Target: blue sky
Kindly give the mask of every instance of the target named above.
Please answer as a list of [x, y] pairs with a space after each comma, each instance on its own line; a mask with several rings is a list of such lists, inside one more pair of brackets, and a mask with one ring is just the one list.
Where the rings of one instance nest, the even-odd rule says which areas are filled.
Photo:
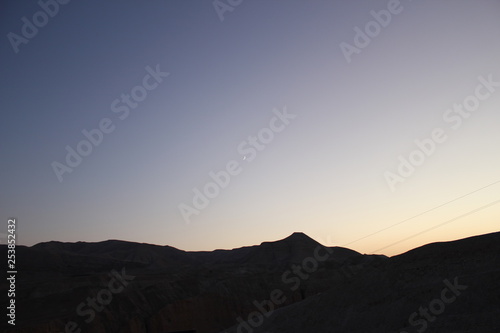
[[[37, 1], [5, 2], [0, 25], [4, 39], [0, 44], [2, 100], [0, 187], [0, 210], [3, 221], [12, 216], [19, 218], [18, 237], [22, 244], [30, 245], [44, 241], [94, 241], [117, 239], [171, 245], [188, 251], [238, 247], [281, 238], [299, 230], [328, 245], [344, 245], [469, 193], [473, 193], [409, 221], [349, 245], [360, 252], [372, 252], [499, 200], [500, 160], [498, 156], [500, 91], [494, 84], [500, 81], [499, 60], [500, 4], [496, 1], [386, 1], [297, 1], [243, 1], [220, 18], [212, 2], [182, 1], [106, 1], [71, 2], [58, 5], [58, 11], [26, 42], [13, 47], [9, 33], [23, 37], [23, 18], [43, 20]], [[380, 251], [389, 255], [429, 242], [459, 238], [498, 230], [499, 206], [493, 205]], [[74, 150], [85, 137], [81, 132], [94, 130], [107, 118], [114, 129], [60, 181], [53, 168], [54, 161], [64, 165], [68, 146]], [[186, 223], [179, 207], [184, 204], [193, 208], [194, 190], [213, 182], [210, 173], [223, 171], [229, 162], [235, 160], [241, 171]], [[390, 186], [386, 178], [387, 172], [397, 175], [400, 155], [407, 159], [418, 148], [414, 141], [431, 138], [434, 129], [441, 129], [446, 137], [407, 178]], [[274, 116], [284, 110], [295, 117], [262, 148], [250, 162], [237, 148], [252, 137], [265, 136]], [[368, 43], [347, 59], [340, 46], [345, 42], [355, 47], [356, 27], [365, 32], [376, 14], [398, 6], [385, 27], [380, 24]], [[147, 94], [123, 120], [110, 106], [132, 92]], [[453, 128], [454, 104], [474, 101], [476, 90], [486, 97]], [[170, 73], [158, 82], [147, 69]], [[159, 84], [149, 91], [144, 89], [144, 82]], [[494, 83], [478, 88], [486, 80]]]

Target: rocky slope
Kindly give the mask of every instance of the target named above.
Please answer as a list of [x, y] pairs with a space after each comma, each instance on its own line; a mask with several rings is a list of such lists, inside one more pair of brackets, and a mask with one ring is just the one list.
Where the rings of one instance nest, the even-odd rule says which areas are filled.
[[[180, 332], [214, 333], [219, 332], [287, 332], [433, 332], [498, 332], [500, 313], [500, 232], [453, 242], [430, 244], [396, 257], [365, 255], [341, 247], [324, 247], [302, 233], [295, 233], [283, 240], [231, 250], [218, 250], [210, 252], [186, 252], [170, 247], [113, 240], [96, 243], [70, 243], [52, 242], [17, 248], [18, 277], [16, 283], [17, 315], [16, 330], [6, 327], [2, 332], [42, 333], [49, 332], [153, 332], [157, 333]], [[443, 291], [449, 283], [468, 286], [451, 303], [443, 303], [444, 309], [437, 308]], [[418, 313], [410, 324], [409, 317], [421, 307], [429, 307], [430, 302], [440, 314], [427, 319]], [[445, 300], [453, 298], [454, 294], [449, 291], [444, 293]], [[8, 286], [2, 281], [0, 292], [5, 293]], [[6, 253], [6, 246], [1, 246], [2, 253]]]
[[369, 267], [359, 271], [349, 279], [333, 286], [327, 292], [313, 296], [289, 306], [264, 315], [261, 320], [254, 318], [248, 322], [223, 331], [228, 333], [237, 331], [258, 333], [271, 332], [304, 333], [311, 332], [348, 332], [352, 333], [387, 332], [482, 332], [500, 333], [500, 232], [452, 242], [430, 244], [413, 250], [385, 261], [376, 269]]
[[[188, 330], [211, 333], [233, 325], [238, 317], [253, 310], [253, 300], [268, 298], [269, 292], [283, 285], [283, 274], [292, 264], [299, 265], [306, 258], [314, 255], [315, 251], [325, 259], [318, 268], [315, 278], [304, 282], [294, 290], [286, 291], [287, 300], [279, 306], [285, 306], [326, 290], [346, 274], [341, 271], [357, 265], [369, 264], [374, 260], [374, 256], [364, 256], [354, 251], [341, 248], [326, 248], [302, 233], [296, 233], [280, 241], [263, 243], [259, 245], [231, 250], [219, 250], [211, 252], [186, 252], [170, 247], [111, 240], [97, 243], [71, 243], [51, 242], [38, 244], [32, 247], [17, 247], [18, 276], [16, 297], [18, 304], [16, 332], [63, 332], [68, 324], [68, 332], [117, 332], [166, 332]], [[126, 285], [120, 284], [118, 276], [125, 276]], [[7, 287], [3, 283], [1, 293]], [[124, 289], [114, 293], [110, 290]]]

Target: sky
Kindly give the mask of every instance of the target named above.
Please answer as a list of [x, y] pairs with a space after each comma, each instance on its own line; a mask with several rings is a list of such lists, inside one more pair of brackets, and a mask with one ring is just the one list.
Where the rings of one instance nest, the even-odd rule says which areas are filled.
[[4, 244], [8, 217], [17, 217], [17, 244], [28, 245], [54, 240], [67, 242], [117, 239], [173, 246], [187, 251], [227, 249], [281, 239], [299, 230], [325, 245], [348, 247], [360, 252], [394, 255], [431, 242], [452, 240], [500, 230], [500, 156], [497, 151], [500, 140], [500, 43], [500, 2], [494, 0], [344, 1], [266, 1], [262, 0], [172, 1], [10, 1], [5, 1], [0, 12], [1, 52], [0, 193], [1, 240]]

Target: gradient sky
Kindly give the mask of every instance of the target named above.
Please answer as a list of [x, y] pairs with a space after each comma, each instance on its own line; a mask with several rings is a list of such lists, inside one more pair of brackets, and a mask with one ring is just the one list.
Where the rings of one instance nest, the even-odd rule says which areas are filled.
[[[500, 82], [500, 2], [494, 0], [468, 1], [401, 1], [401, 10], [348, 64], [340, 46], [342, 42], [354, 44], [355, 31], [374, 19], [369, 11], [386, 9], [389, 1], [244, 1], [220, 19], [211, 1], [72, 1], [59, 7], [59, 12], [15, 53], [7, 35], [11, 32], [20, 35], [24, 17], [31, 21], [40, 8], [36, 1], [6, 1], [2, 5], [0, 24], [1, 83], [0, 208], [4, 234], [8, 217], [18, 217], [18, 241], [26, 246], [45, 241], [96, 241], [118, 239], [167, 245], [186, 250], [207, 250], [238, 247], [286, 237], [294, 231], [301, 231], [326, 245], [343, 245], [364, 253], [396, 254], [430, 242], [456, 239], [499, 230], [500, 204], [483, 207], [499, 199], [500, 181], [500, 88], [496, 88], [456, 130], [442, 118], [447, 110], [474, 94], [480, 76]], [[209, 172], [223, 170], [231, 159], [237, 161], [242, 171], [187, 225], [178, 210], [181, 203], [192, 205], [194, 187], [200, 189], [211, 180]], [[103, 118], [110, 118], [115, 129], [59, 183], [50, 163], [65, 161], [67, 144], [74, 149], [83, 138], [82, 130], [96, 129]], [[397, 170], [400, 155], [407, 157], [417, 148], [414, 141], [429, 138], [434, 128], [442, 128], [447, 137], [413, 174], [391, 191], [383, 175]], [[170, 73], [123, 121], [111, 109], [112, 102], [142, 83], [148, 66]], [[242, 158], [237, 146], [269, 125], [275, 110], [285, 109], [296, 116], [252, 161]], [[461, 196], [462, 198], [391, 228], [382, 230]]]

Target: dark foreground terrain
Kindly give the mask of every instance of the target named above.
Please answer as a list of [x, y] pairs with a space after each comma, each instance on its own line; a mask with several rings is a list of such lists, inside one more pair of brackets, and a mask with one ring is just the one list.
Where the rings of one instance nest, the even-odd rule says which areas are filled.
[[[295, 233], [282, 240], [239, 249], [208, 252], [186, 252], [170, 247], [111, 240], [97, 243], [67, 243], [55, 242], [41, 243], [31, 247], [17, 247], [16, 328], [6, 324], [6, 315], [2, 321], [2, 332], [41, 333], [58, 332], [152, 332], [156, 333], [179, 332], [213, 333], [220, 332], [260, 333], [385, 332], [500, 332], [500, 232], [451, 242], [430, 244], [391, 258], [373, 255], [363, 255], [345, 248], [323, 246], [302, 233]], [[0, 286], [2, 296], [7, 294], [7, 285], [4, 278]], [[6, 245], [1, 245], [2, 252], [6, 257]]]

